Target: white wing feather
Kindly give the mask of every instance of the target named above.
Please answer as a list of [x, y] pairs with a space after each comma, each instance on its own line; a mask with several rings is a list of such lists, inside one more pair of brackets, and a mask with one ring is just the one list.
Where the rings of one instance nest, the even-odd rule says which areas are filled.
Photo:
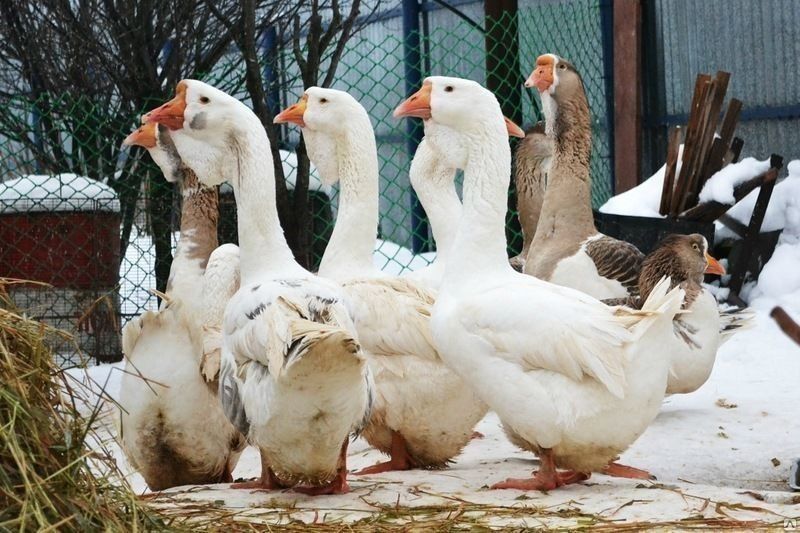
[[423, 357], [429, 360], [439, 360], [439, 356], [434, 344], [430, 328], [431, 312], [435, 297], [433, 292], [422, 288], [411, 280], [399, 278], [364, 278], [347, 281], [342, 287], [347, 305], [359, 336], [359, 340], [366, 350], [373, 354], [382, 356], [411, 355]]

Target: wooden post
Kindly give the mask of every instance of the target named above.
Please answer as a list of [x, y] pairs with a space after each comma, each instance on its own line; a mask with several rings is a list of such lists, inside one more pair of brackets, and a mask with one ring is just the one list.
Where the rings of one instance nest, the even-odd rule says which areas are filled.
[[771, 158], [771, 167], [768, 171], [764, 182], [760, 189], [748, 227], [742, 240], [742, 244], [738, 259], [730, 268], [731, 278], [729, 284], [731, 297], [738, 297], [744, 283], [746, 274], [752, 263], [756, 253], [761, 228], [775, 184], [778, 172], [783, 163], [782, 158], [773, 154]]
[[640, 0], [615, 0], [613, 5], [614, 49], [614, 129], [615, 193], [619, 194], [639, 184], [641, 173], [642, 142], [641, 127], [642, 75], [642, 50], [641, 46], [642, 8]]

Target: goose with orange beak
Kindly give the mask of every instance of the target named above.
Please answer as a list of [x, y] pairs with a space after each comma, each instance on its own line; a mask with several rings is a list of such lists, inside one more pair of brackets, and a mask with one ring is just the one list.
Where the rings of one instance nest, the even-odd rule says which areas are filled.
[[[610, 307], [582, 293], [515, 272], [507, 261], [505, 223], [511, 167], [511, 154], [502, 112], [494, 94], [472, 81], [445, 77], [426, 78], [430, 86], [400, 105], [395, 116], [430, 115], [430, 120], [448, 129], [444, 135], [453, 150], [441, 152], [449, 165], [464, 169], [463, 212], [453, 249], [433, 311], [431, 331], [442, 360], [468, 384], [499, 416], [508, 434], [540, 457], [542, 467], [531, 478], [509, 479], [493, 485], [494, 489], [549, 490], [586, 479], [594, 471], [602, 471], [646, 429], [656, 416], [663, 397], [670, 361], [659, 349], [672, 333], [672, 317], [679, 311], [683, 295], [680, 289], [669, 291], [666, 279], [650, 294], [641, 311], [623, 307]], [[567, 472], [557, 472], [556, 467], [567, 468]]]
[[373, 264], [373, 253], [379, 222], [379, 170], [375, 134], [366, 110], [348, 93], [332, 89], [312, 87], [306, 90], [301, 100], [276, 116], [275, 123], [291, 123], [301, 127], [310, 158], [330, 184], [338, 182], [340, 186], [337, 220], [319, 267], [318, 275], [341, 283], [362, 344], [376, 380], [376, 393], [372, 416], [362, 434], [371, 445], [390, 456], [389, 460], [363, 469], [357, 474], [372, 474], [395, 470], [445, 467], [469, 442], [474, 427], [487, 412], [486, 404], [477, 398], [458, 376], [443, 365], [430, 337], [430, 312], [436, 295], [410, 279], [388, 276]]
[[553, 54], [543, 54], [537, 58], [535, 67], [525, 85], [536, 88], [540, 94], [546, 122], [545, 133], [554, 147], [547, 176], [547, 184], [537, 225], [524, 262], [524, 273], [560, 285], [577, 289], [599, 299], [624, 298], [636, 294], [638, 277], [644, 255], [632, 244], [605, 235], [597, 231], [591, 205], [592, 193], [590, 167], [592, 139], [590, 112], [582, 80], [577, 70], [571, 63]]
[[[425, 83], [421, 89], [395, 109], [394, 115], [423, 119], [425, 135], [418, 147], [411, 165], [409, 176], [413, 188], [428, 217], [437, 247], [437, 255], [435, 261], [428, 267], [411, 272], [408, 276], [423, 283], [432, 288], [438, 289], [444, 272], [446, 261], [453, 243], [461, 214], [461, 201], [456, 191], [454, 181], [456, 169], [448, 164], [447, 159], [460, 160], [454, 154], [461, 152], [463, 148], [454, 143], [455, 137], [449, 134], [447, 128], [431, 120], [430, 101], [431, 93], [430, 84]], [[516, 123], [507, 117], [503, 117], [508, 137], [524, 138], [526, 134]], [[527, 141], [523, 139], [520, 146]], [[449, 154], [446, 158], [443, 154]]]
[[178, 181], [183, 195], [179, 241], [171, 268], [165, 297], [159, 311], [148, 311], [125, 325], [122, 336], [127, 371], [123, 374], [120, 395], [121, 412], [119, 437], [130, 463], [142, 474], [151, 490], [162, 490], [174, 486], [232, 481], [231, 475], [246, 441], [225, 417], [216, 394], [216, 370], [219, 366], [220, 332], [225, 305], [238, 287], [238, 249], [234, 244], [217, 248], [217, 189], [200, 186], [193, 172], [184, 166], [171, 143], [166, 128], [149, 122], [136, 130], [125, 139], [124, 145], [145, 147], [169, 181]]
[[715, 298], [703, 284], [704, 275], [725, 275], [725, 268], [709, 253], [707, 240], [700, 234], [667, 236], [644, 260], [639, 280], [640, 301], [648, 296], [654, 287], [663, 276], [669, 276], [672, 286], [680, 286], [686, 294], [682, 313], [675, 317], [673, 337], [664, 349], [671, 356], [672, 364], [666, 390], [667, 394], [680, 394], [694, 392], [707, 381], [713, 369], [718, 348], [735, 333], [752, 326], [754, 315], [747, 309], [720, 311]]
[[242, 286], [225, 309], [219, 390], [222, 407], [229, 419], [261, 453], [262, 469], [260, 479], [235, 485], [234, 488], [278, 489], [288, 487], [310, 495], [347, 493], [347, 448], [350, 437], [369, 420], [373, 392], [371, 375], [340, 286], [309, 273], [296, 262], [279, 222], [275, 194], [275, 176], [269, 139], [258, 117], [239, 100], [198, 80], [183, 80], [179, 85], [173, 100], [151, 112], [148, 119], [166, 126], [184, 163], [195, 170], [201, 182], [211, 185], [229, 180], [236, 198]]

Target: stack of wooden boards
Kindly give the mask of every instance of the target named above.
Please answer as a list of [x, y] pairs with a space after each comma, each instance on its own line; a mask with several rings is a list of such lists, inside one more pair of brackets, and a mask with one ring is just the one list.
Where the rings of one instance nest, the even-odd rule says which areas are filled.
[[[718, 221], [726, 225], [742, 239], [742, 249], [730, 270], [732, 276], [730, 284], [731, 292], [735, 294], [741, 289], [747, 270], [756, 275], [761, 268], [753, 263], [759, 245], [760, 231], [779, 171], [783, 164], [783, 157], [773, 154], [770, 159], [770, 168], [765, 172], [734, 187], [735, 204], [725, 204], [715, 201], [698, 203], [700, 192], [708, 179], [728, 164], [737, 162], [744, 143], [742, 139], [735, 136], [735, 131], [742, 108], [742, 101], [731, 98], [723, 116], [722, 110], [731, 74], [720, 70], [716, 75], [702, 74], [697, 76], [687, 124], [685, 128], [677, 126], [670, 132], [667, 153], [667, 160], [659, 210], [661, 214], [670, 218], [705, 223]], [[727, 211], [751, 192], [760, 187], [759, 193], [749, 224], [744, 224], [726, 215]], [[684, 144], [682, 154], [678, 149]]]
[[[730, 78], [730, 73], [720, 71], [713, 77], [708, 74], [701, 74], [697, 76], [687, 127], [674, 127], [669, 136], [666, 170], [659, 211], [666, 216], [701, 222], [711, 222], [723, 216], [732, 206], [716, 202], [698, 203], [699, 194], [707, 180], [726, 165], [738, 161], [744, 141], [734, 135], [742, 107], [742, 102], [734, 97], [730, 101], [720, 124], [721, 113]], [[771, 161], [771, 167], [768, 171], [741, 184], [733, 191], [737, 203], [757, 187], [774, 182], [782, 165], [782, 157], [773, 154]], [[684, 144], [683, 154], [678, 153], [680, 144]], [[679, 154], [681, 160], [680, 170], [677, 171]]]

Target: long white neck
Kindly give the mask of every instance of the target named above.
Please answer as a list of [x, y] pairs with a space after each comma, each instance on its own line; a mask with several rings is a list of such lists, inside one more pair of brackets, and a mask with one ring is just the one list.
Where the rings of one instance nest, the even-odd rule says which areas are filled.
[[240, 251], [241, 275], [243, 285], [265, 276], [300, 275], [308, 274], [295, 260], [285, 238], [278, 216], [275, 193], [275, 179], [269, 141], [261, 123], [255, 123], [245, 130], [229, 138], [231, 160], [226, 162], [226, 173], [234, 191], [238, 216], [238, 234]]
[[336, 149], [335, 153], [337, 173], [340, 185], [338, 213], [334, 229], [320, 264], [319, 272], [321, 276], [339, 280], [363, 276], [373, 276], [379, 274], [373, 263], [372, 257], [376, 239], [379, 215], [379, 177], [377, 151], [374, 132], [369, 124], [355, 124], [335, 139]]
[[505, 218], [507, 207], [507, 193], [510, 180], [511, 162], [510, 149], [503, 120], [487, 122], [487, 128], [479, 133], [467, 134], [470, 147], [469, 158], [464, 169], [463, 212], [451, 256], [447, 264], [442, 290], [468, 284], [469, 280], [477, 276], [484, 277], [488, 274], [512, 272], [506, 253]]
[[462, 210], [462, 206], [455, 187], [455, 169], [449, 168], [429, 145], [425, 138], [419, 145], [412, 161], [410, 172], [410, 182], [429, 219], [436, 246], [436, 262], [444, 262], [449, 257], [458, 229]]

